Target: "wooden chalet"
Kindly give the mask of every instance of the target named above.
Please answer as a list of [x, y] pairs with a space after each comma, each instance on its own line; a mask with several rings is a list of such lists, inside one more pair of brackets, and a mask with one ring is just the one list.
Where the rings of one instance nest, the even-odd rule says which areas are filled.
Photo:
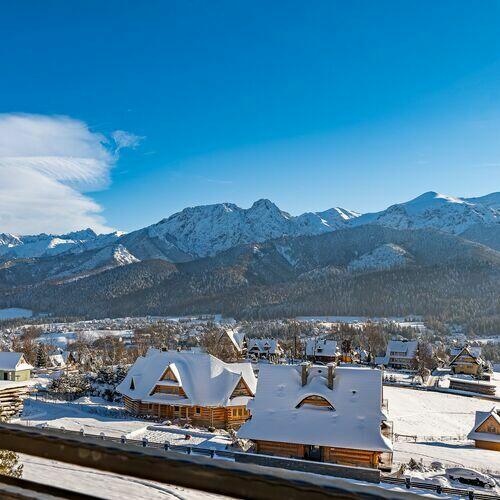
[[314, 362], [322, 362], [327, 363], [337, 361], [339, 353], [337, 351], [337, 341], [317, 338], [311, 338], [306, 340], [305, 351], [307, 360]]
[[293, 458], [306, 459], [347, 465], [389, 469], [392, 463], [392, 443], [387, 418], [382, 409], [382, 375], [380, 370], [349, 366], [336, 367], [332, 364], [325, 366], [310, 366], [304, 364], [300, 366], [282, 365], [263, 365], [260, 370], [256, 395], [249, 407], [253, 417], [238, 430], [238, 437], [252, 440], [255, 444], [257, 453]]
[[253, 398], [256, 388], [256, 379], [250, 363], [226, 363], [208, 354], [188, 351], [165, 351], [150, 348], [146, 356], [138, 358], [117, 390], [121, 393], [127, 410], [136, 415], [148, 415], [163, 419], [182, 419], [199, 426], [223, 428], [237, 428], [249, 418], [247, 403]]
[[475, 441], [475, 446], [478, 448], [500, 451], [500, 407], [493, 407], [490, 412], [476, 412], [475, 424], [471, 432], [469, 433], [468, 438]]
[[478, 376], [478, 372], [487, 366], [481, 357], [481, 353], [480, 349], [467, 346], [464, 346], [452, 359], [449, 365], [453, 372], [457, 374], [464, 374]]
[[245, 358], [247, 351], [247, 343], [245, 333], [237, 329], [229, 328], [225, 328], [221, 334], [219, 340], [221, 350], [229, 355], [226, 360], [235, 361], [243, 360]]
[[247, 353], [248, 357], [256, 359], [264, 359], [272, 362], [276, 362], [284, 355], [284, 351], [279, 343], [276, 339], [260, 338], [252, 338], [247, 340]]

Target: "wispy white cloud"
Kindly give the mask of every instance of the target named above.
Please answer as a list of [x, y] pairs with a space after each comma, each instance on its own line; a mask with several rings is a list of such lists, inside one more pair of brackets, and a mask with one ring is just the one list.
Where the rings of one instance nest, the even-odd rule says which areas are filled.
[[102, 208], [85, 193], [105, 188], [110, 182], [110, 172], [118, 157], [118, 151], [124, 147], [136, 147], [140, 139], [134, 141], [134, 135], [121, 131], [117, 139], [111, 134], [116, 147], [102, 134], [91, 131], [84, 122], [66, 116], [49, 116], [26, 114], [0, 114], [0, 232], [10, 232], [21, 234], [44, 232], [57, 233], [90, 227], [99, 232], [110, 230], [101, 214]]
[[111, 134], [114, 141], [116, 145], [116, 152], [124, 148], [128, 148], [135, 149], [144, 138], [140, 136], [121, 130], [117, 130]]

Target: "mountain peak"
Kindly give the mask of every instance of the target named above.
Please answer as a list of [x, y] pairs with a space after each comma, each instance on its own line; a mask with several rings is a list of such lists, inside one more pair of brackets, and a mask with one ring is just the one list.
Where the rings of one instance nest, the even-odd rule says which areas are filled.
[[268, 199], [259, 199], [252, 204], [251, 209], [264, 208], [264, 209], [273, 210], [279, 210], [279, 209], [276, 204], [275, 204], [271, 201]]

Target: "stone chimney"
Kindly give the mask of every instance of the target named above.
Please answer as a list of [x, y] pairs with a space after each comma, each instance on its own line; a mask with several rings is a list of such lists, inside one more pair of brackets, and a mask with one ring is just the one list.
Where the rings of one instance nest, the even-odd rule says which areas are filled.
[[331, 362], [332, 363], [328, 363], [327, 367], [328, 371], [327, 378], [327, 387], [332, 390], [335, 376], [335, 370], [336, 364]]
[[303, 362], [301, 365], [301, 380], [302, 386], [305, 386], [307, 383], [309, 367], [309, 363], [307, 362]]

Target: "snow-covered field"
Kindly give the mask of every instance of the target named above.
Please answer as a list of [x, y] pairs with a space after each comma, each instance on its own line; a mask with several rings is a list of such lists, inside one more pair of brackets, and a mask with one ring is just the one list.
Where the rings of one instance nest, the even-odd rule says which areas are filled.
[[19, 308], [7, 308], [3, 309], [0, 309], [0, 320], [20, 318], [30, 318], [33, 314], [31, 310]]
[[104, 402], [98, 398], [93, 398], [88, 401], [86, 397], [81, 403], [75, 402], [70, 403], [38, 401], [31, 399], [26, 400], [24, 410], [20, 419], [12, 422], [37, 427], [46, 426], [52, 428], [79, 431], [83, 428], [85, 433], [98, 435], [102, 432], [111, 437], [119, 437], [146, 427], [150, 422], [129, 417], [125, 414], [120, 418], [114, 418], [108, 415], [117, 415], [121, 407]]
[[82, 337], [89, 341], [94, 341], [100, 338], [107, 337], [130, 338], [134, 335], [132, 330], [92, 330], [83, 330], [76, 332], [54, 332], [41, 335], [37, 340], [42, 343], [54, 346], [63, 349], [67, 349], [67, 346]]
[[476, 410], [488, 411], [494, 406], [494, 402], [482, 399], [434, 392], [419, 391], [406, 388], [384, 386], [384, 398], [388, 399], [389, 407], [389, 419], [393, 422], [395, 434], [417, 436], [417, 443], [410, 442], [404, 436], [394, 441], [394, 462], [406, 463], [412, 458], [428, 463], [441, 460], [445, 465], [463, 466], [495, 471], [500, 474], [500, 456], [498, 452], [478, 449], [473, 447], [473, 441], [466, 441], [466, 436], [473, 427]]

